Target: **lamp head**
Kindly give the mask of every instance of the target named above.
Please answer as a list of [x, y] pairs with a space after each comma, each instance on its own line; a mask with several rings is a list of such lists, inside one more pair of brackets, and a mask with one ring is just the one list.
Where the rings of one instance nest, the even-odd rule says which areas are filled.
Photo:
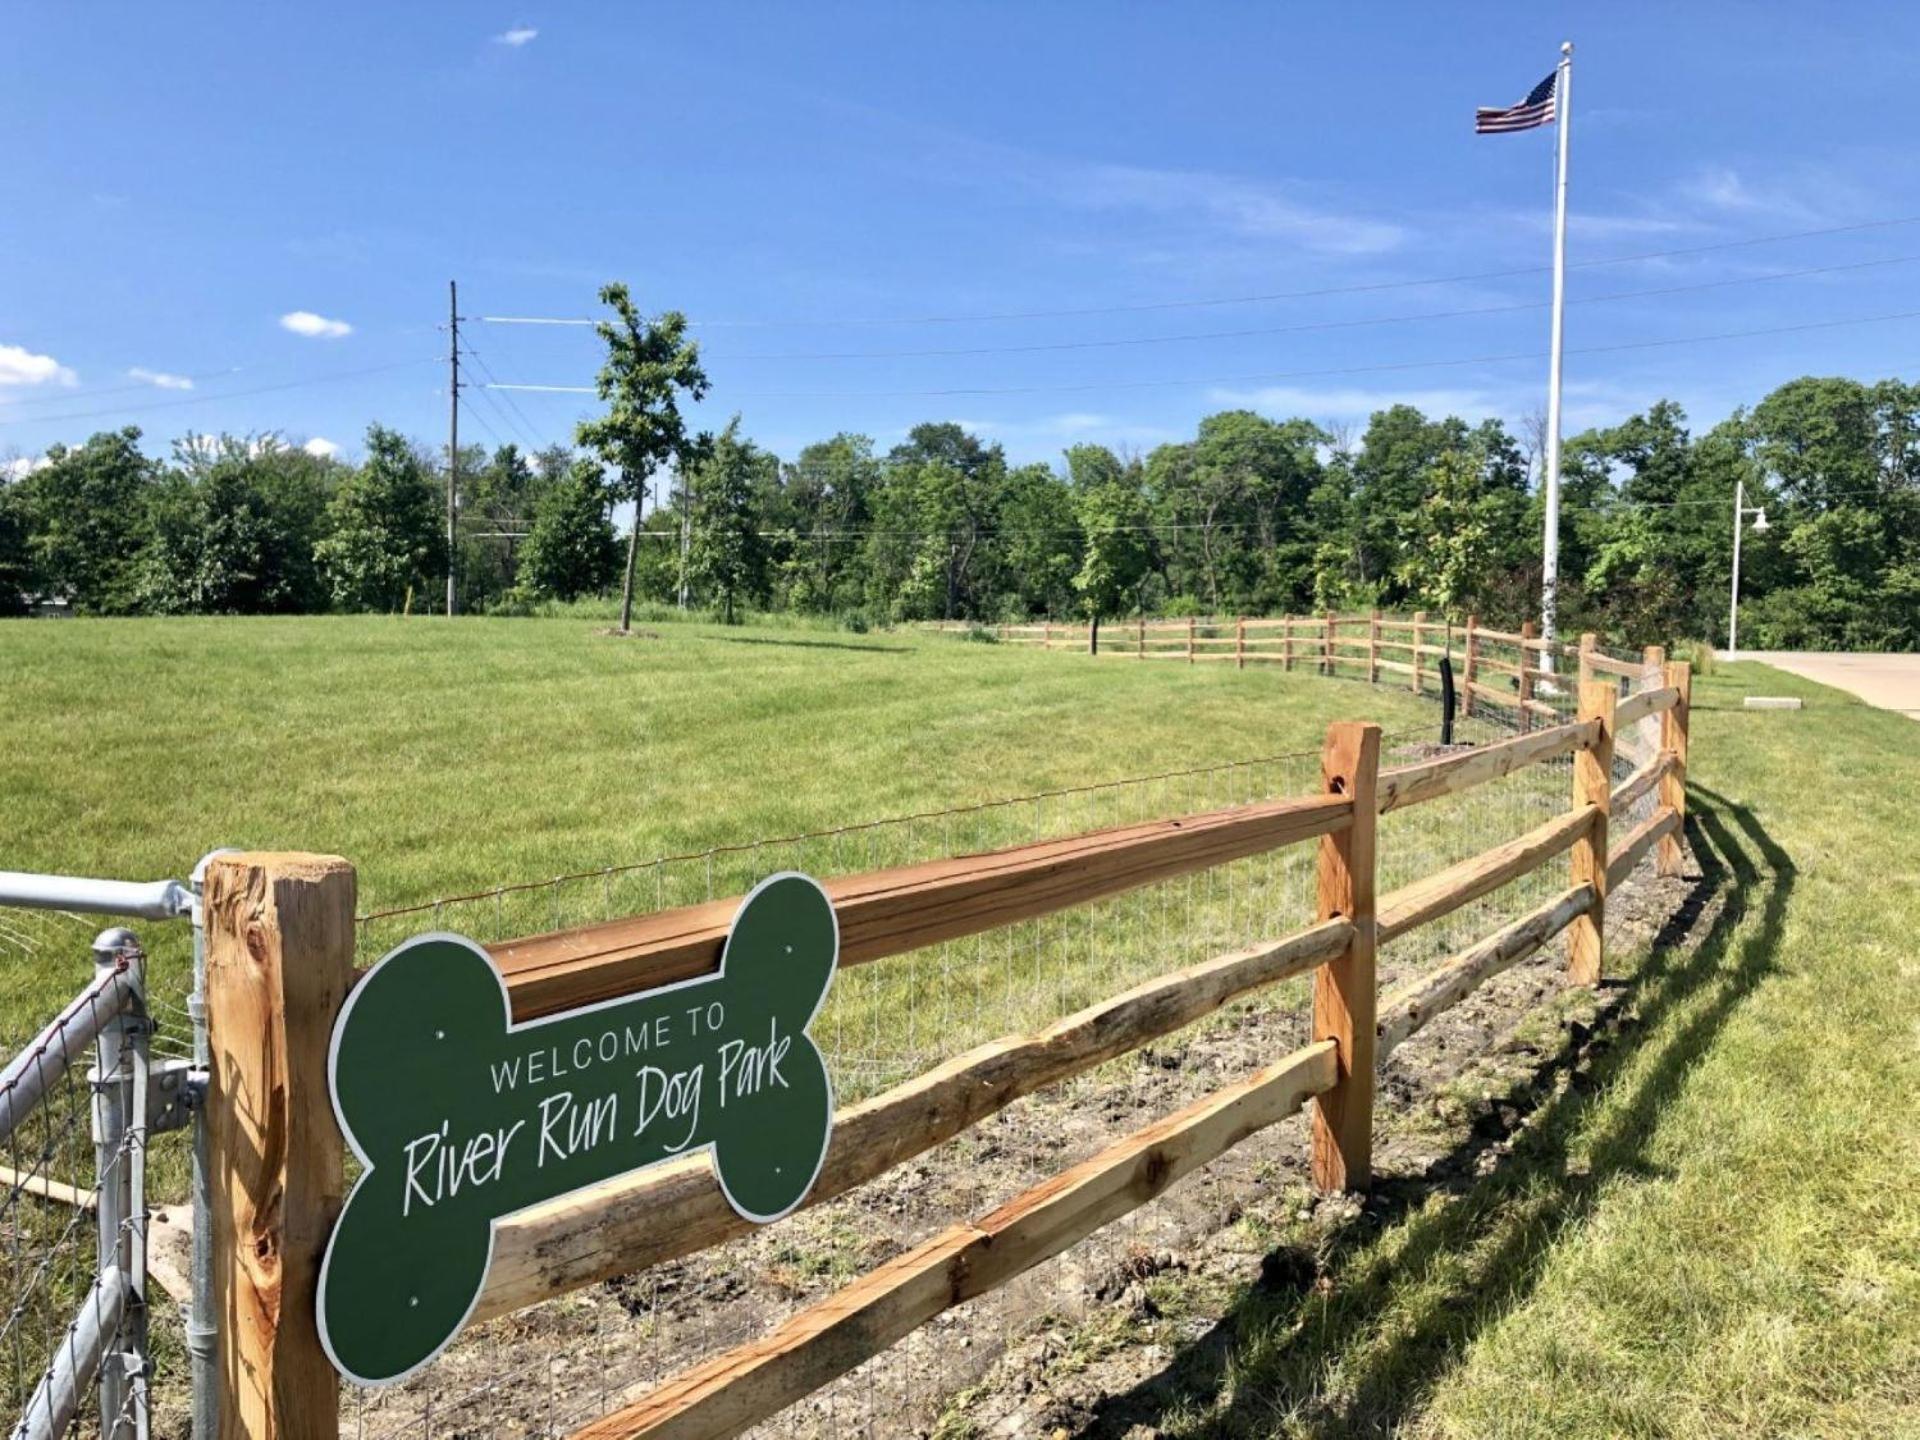
[[1761, 508], [1758, 513], [1753, 523], [1752, 529], [1757, 533], [1766, 531], [1770, 528], [1765, 510]]

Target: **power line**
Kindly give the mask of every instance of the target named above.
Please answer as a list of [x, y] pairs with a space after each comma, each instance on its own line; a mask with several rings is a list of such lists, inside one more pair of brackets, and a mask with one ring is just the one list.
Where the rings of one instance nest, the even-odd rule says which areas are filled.
[[[693, 321], [702, 328], [772, 328], [818, 326], [930, 325], [1096, 316], [1245, 305], [1503, 279], [1545, 273], [1552, 267], [1537, 265], [1488, 271], [1400, 280], [1371, 282], [1255, 294], [1103, 306], [911, 316], [792, 318]], [[1881, 219], [1574, 262], [1567, 268], [1585, 269], [1696, 255], [1782, 242], [1920, 224], [1920, 215]], [[482, 323], [543, 326], [588, 327], [599, 322], [590, 318], [530, 316], [478, 316]]]
[[[61, 390], [44, 395], [9, 397], [5, 406], [9, 412], [20, 406], [67, 402], [78, 399], [168, 388], [148, 379], [113, 385]], [[225, 369], [178, 377], [190, 386], [206, 380], [242, 373], [244, 367], [234, 366]]]
[[[540, 446], [523, 433], [495, 396], [482, 385], [466, 382], [462, 386], [463, 392], [477, 393], [486, 403], [494, 417], [516, 437], [511, 440], [505, 437], [488, 422], [483, 414], [469, 401], [464, 401], [466, 414], [484, 427], [497, 445], [524, 444], [530, 453], [537, 452]], [[462, 354], [471, 356], [472, 352], [463, 348]]]
[[16, 425], [24, 423], [52, 423], [71, 420], [86, 420], [140, 413], [256, 396], [384, 373], [424, 363], [440, 364], [445, 357], [436, 356], [401, 361], [353, 370], [336, 372], [246, 389], [198, 395], [134, 406], [125, 406], [101, 410], [0, 418], [0, 425]]
[[[543, 442], [537, 437], [537, 428], [508, 393], [504, 396], [507, 410], [500, 412], [504, 420], [511, 425], [532, 450], [536, 452], [543, 448]], [[497, 381], [497, 376], [484, 357], [469, 341], [464, 351], [479, 367], [489, 381]], [[498, 404], [490, 393], [486, 396], [491, 404]]]
[[[1443, 311], [1419, 313], [1171, 335], [1041, 343], [1010, 346], [944, 348], [881, 351], [744, 353], [714, 357], [723, 360], [856, 360], [1003, 355], [1098, 349], [1114, 349], [1209, 340], [1248, 338], [1482, 316], [1545, 309], [1548, 301], [1530, 301]], [[1570, 300], [1568, 304], [1591, 304], [1656, 297], [1919, 262], [1920, 254], [1892, 257], [1637, 290], [1613, 292]]]
[[[508, 442], [494, 427], [485, 416], [471, 404], [463, 401], [461, 405], [461, 411], [469, 419], [480, 426], [492, 439], [497, 447], [505, 446]], [[476, 388], [464, 384], [462, 390]]]
[[[1485, 355], [1328, 368], [1243, 373], [1221, 376], [1010, 386], [984, 386], [852, 391], [738, 391], [735, 398], [750, 399], [854, 400], [892, 398], [940, 398], [1087, 392], [1226, 385], [1310, 378], [1326, 378], [1438, 368], [1448, 368], [1545, 359], [1545, 351], [1522, 351]], [[1920, 309], [1867, 316], [1567, 349], [1566, 354], [1598, 355], [1800, 333], [1920, 318]], [[487, 388], [540, 393], [597, 394], [595, 387], [554, 385], [499, 384]]]

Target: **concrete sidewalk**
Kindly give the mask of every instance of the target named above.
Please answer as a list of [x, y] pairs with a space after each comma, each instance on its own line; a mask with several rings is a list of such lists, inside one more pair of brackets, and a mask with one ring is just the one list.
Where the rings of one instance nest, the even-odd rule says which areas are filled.
[[1723, 659], [1760, 661], [1803, 678], [1852, 692], [1870, 705], [1898, 712], [1920, 721], [1920, 654], [1742, 651]]

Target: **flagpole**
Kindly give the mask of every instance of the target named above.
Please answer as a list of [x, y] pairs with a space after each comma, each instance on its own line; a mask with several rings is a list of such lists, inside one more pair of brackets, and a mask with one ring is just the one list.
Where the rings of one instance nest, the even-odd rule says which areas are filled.
[[1559, 524], [1561, 465], [1563, 317], [1564, 313], [1572, 41], [1562, 44], [1555, 95], [1555, 123], [1558, 130], [1549, 388], [1544, 476], [1545, 509], [1541, 604], [1542, 670], [1555, 671], [1555, 646], [1557, 627]]

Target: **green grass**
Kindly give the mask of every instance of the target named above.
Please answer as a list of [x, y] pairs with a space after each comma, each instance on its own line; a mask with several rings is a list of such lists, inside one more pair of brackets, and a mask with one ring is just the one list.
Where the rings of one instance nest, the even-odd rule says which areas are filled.
[[[1920, 803], [1920, 727], [1758, 665], [1724, 663], [1696, 687], [1691, 835], [1715, 909], [1671, 948], [1621, 960], [1619, 1020], [1574, 1054], [1563, 1044], [1528, 1067], [1504, 1066], [1504, 1083], [1530, 1118], [1491, 1173], [1446, 1191], [1418, 1183], [1384, 1186], [1384, 1217], [1292, 1237], [1321, 1251], [1321, 1283], [1307, 1294], [1242, 1293], [1225, 1310], [1226, 1345], [1198, 1346], [1173, 1361], [1145, 1412], [1170, 1435], [1541, 1437], [1881, 1436], [1920, 1435], [1920, 855], [1911, 819]], [[1753, 713], [1738, 708], [1745, 692], [1804, 695], [1805, 711]], [[1487, 1142], [1460, 1138], [1469, 1159]]]
[[[304, 618], [29, 622], [0, 626], [7, 742], [0, 753], [0, 868], [133, 878], [183, 875], [214, 846], [337, 852], [356, 864], [362, 912], [571, 872], [1036, 791], [1292, 750], [1317, 751], [1330, 720], [1364, 715], [1398, 727], [1431, 724], [1430, 710], [1407, 697], [1354, 685], [1300, 685], [1278, 675], [1222, 667], [1095, 662], [909, 633], [854, 634], [822, 627], [655, 624], [650, 638], [616, 639], [591, 620]], [[46, 962], [0, 973], [0, 1030], [42, 1017], [77, 985], [86, 957], [64, 969]], [[547, 915], [527, 913], [526, 929], [546, 928]], [[857, 869], [865, 851], [842, 847]]]
[[[1621, 961], [1620, 1023], [1573, 1057], [1550, 1041], [1543, 1074], [1511, 1074], [1531, 1117], [1492, 1172], [1444, 1192], [1404, 1186], [1379, 1218], [1320, 1235], [1326, 1283], [1311, 1293], [1199, 1295], [1231, 1341], [1185, 1351], [1153, 1422], [1174, 1434], [1680, 1436], [1920, 1434], [1920, 962], [1920, 852], [1910, 820], [1920, 799], [1920, 728], [1764, 668], [1725, 662], [1697, 687], [1693, 839], [1721, 909], [1678, 947]], [[183, 874], [203, 851], [221, 844], [340, 852], [358, 866], [363, 910], [782, 834], [1247, 756], [1316, 751], [1329, 720], [1370, 715], [1393, 729], [1430, 725], [1430, 708], [1397, 693], [1220, 666], [1102, 663], [941, 638], [792, 627], [655, 624], [656, 638], [617, 640], [574, 617], [515, 621], [339, 619], [76, 622], [0, 626], [6, 745], [0, 748], [0, 867], [141, 878]], [[1144, 964], [1176, 964], [1200, 954], [1156, 949], [1153, 911], [1119, 905], [1123, 949], [1071, 986], [1038, 958], [1079, 932], [1038, 931], [1005, 961], [1056, 1010]], [[0, 970], [0, 1027], [16, 1033], [51, 1013], [85, 975], [85, 955], [41, 950]], [[873, 1050], [913, 1045], [891, 1018], [952, 1003], [951, 970], [879, 965], [854, 972], [908, 987], [868, 995]], [[1210, 780], [1037, 807], [1010, 824], [1049, 831], [1130, 817], [1119, 797], [1148, 809], [1225, 802]], [[1506, 812], [1409, 811], [1460, 833], [1389, 832], [1438, 860], [1483, 847]], [[979, 830], [881, 831], [879, 860], [965, 847]], [[1241, 899], [1188, 886], [1174, 926], [1221, 918]], [[875, 859], [872, 835], [804, 852], [811, 869]], [[1747, 714], [1737, 707], [1747, 689], [1808, 696], [1806, 711]], [[179, 932], [146, 925], [173, 994], [183, 980]], [[608, 889], [611, 908], [647, 908], [643, 892]], [[1293, 1241], [1290, 1199], [1273, 1233]]]

